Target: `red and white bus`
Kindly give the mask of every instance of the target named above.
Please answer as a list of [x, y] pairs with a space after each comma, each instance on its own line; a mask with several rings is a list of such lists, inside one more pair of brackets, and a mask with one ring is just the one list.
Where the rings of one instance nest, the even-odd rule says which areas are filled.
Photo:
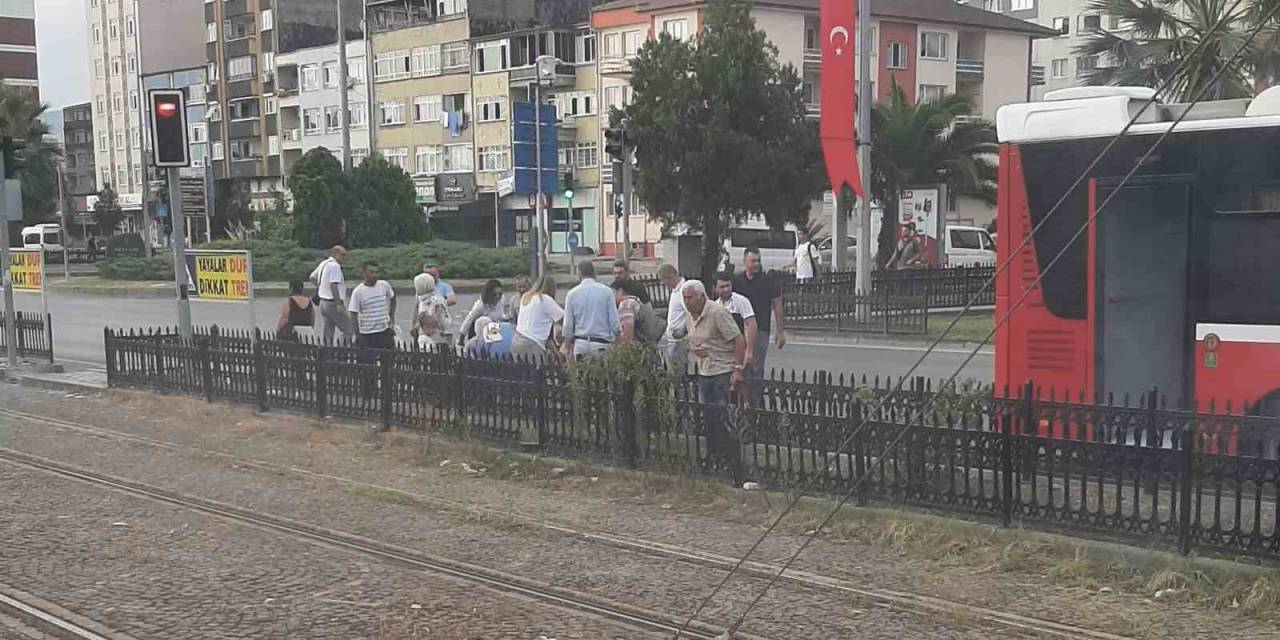
[[[1151, 88], [1083, 87], [1048, 93], [1044, 101], [1004, 106], [997, 114], [1000, 154], [998, 214], [999, 262], [1004, 263], [1038, 223], [1045, 223], [997, 280], [996, 317], [1001, 319], [1030, 287], [1026, 300], [996, 334], [996, 383], [1001, 389], [1032, 381], [1046, 393], [1138, 397], [1155, 387], [1164, 398], [1206, 410], [1213, 400], [1218, 408], [1279, 415], [1280, 405], [1280, 86], [1249, 99], [1183, 104], [1154, 103], [1051, 217], [1048, 213], [1099, 153], [1154, 96]], [[1186, 116], [1126, 184], [1120, 180], [1184, 112]], [[1071, 239], [1107, 198], [1111, 201], [1075, 243]], [[1062, 260], [1046, 273], [1046, 266], [1063, 250]]]

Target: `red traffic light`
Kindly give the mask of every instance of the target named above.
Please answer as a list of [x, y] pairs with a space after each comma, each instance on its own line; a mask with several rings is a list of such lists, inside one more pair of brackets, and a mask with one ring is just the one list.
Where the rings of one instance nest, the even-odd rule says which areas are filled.
[[178, 111], [178, 106], [176, 102], [168, 101], [158, 101], [156, 104], [156, 111], [157, 115], [167, 118], [177, 115]]

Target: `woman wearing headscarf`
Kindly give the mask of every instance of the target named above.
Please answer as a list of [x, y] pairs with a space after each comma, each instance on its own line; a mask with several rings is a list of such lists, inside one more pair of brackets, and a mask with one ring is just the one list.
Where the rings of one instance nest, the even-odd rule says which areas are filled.
[[436, 291], [436, 282], [434, 277], [426, 273], [420, 273], [413, 280], [416, 301], [413, 315], [412, 316], [414, 329], [420, 324], [419, 317], [424, 314], [434, 319], [439, 333], [446, 333], [451, 325], [451, 318], [445, 301]]

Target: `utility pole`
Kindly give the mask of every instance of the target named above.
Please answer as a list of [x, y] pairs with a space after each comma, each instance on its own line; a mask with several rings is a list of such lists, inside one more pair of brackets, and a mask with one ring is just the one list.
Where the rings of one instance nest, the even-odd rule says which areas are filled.
[[167, 169], [168, 179], [169, 207], [170, 225], [172, 229], [171, 239], [174, 249], [174, 267], [178, 301], [178, 321], [180, 335], [185, 339], [192, 338], [192, 324], [188, 289], [189, 285], [185, 253], [186, 236], [185, 219], [182, 209], [181, 184], [178, 167], [171, 167]]
[[4, 311], [4, 323], [7, 363], [10, 370], [16, 369], [17, 364], [16, 344], [17, 340], [16, 313], [12, 286], [9, 229], [9, 223], [13, 212], [7, 211], [8, 196], [6, 192], [7, 184], [4, 180], [6, 172], [3, 154], [0, 154], [0, 208], [5, 209], [0, 217], [0, 266], [3, 270], [0, 281], [3, 285]]
[[[344, 171], [350, 171], [352, 167], [350, 132], [348, 125], [348, 75], [344, 21], [343, 0], [336, 0], [337, 16], [336, 22], [337, 28], [339, 100], [339, 121], [341, 137], [342, 164]], [[371, 64], [371, 60], [366, 59], [366, 65]]]
[[362, 32], [364, 44], [364, 79], [366, 98], [366, 124], [368, 133], [369, 145], [368, 150], [371, 152], [378, 148], [376, 143], [377, 133], [377, 123], [375, 106], [374, 55], [373, 51], [372, 34], [369, 24], [368, 2], [362, 2]]
[[872, 21], [870, 0], [858, 0], [857, 26], [858, 30], [857, 119], [856, 134], [859, 169], [864, 192], [859, 204], [859, 228], [856, 257], [856, 286], [858, 294], [869, 295], [872, 291], [871, 277], [872, 255], [871, 246], [877, 240], [872, 238], [871, 209], [871, 143], [872, 139], [871, 122], [871, 83]]
[[632, 252], [632, 248], [630, 236], [630, 219], [633, 202], [632, 194], [633, 188], [633, 168], [634, 154], [628, 143], [627, 134], [627, 121], [624, 117], [621, 123], [623, 146], [622, 176], [623, 196], [622, 220], [624, 261], [629, 271], [629, 263]]
[[55, 164], [60, 220], [61, 234], [61, 244], [63, 248], [63, 261], [64, 281], [69, 281], [69, 228], [66, 203], [64, 192], [64, 186], [63, 163], [62, 159], [57, 159]]
[[542, 182], [542, 176], [543, 172], [542, 159], [541, 82], [540, 77], [532, 88], [534, 97], [535, 155], [536, 195], [534, 210], [534, 242], [533, 246], [535, 274], [542, 277], [546, 271], [546, 254], [544, 250], [546, 230], [544, 223], [543, 210], [543, 202], [544, 194]]

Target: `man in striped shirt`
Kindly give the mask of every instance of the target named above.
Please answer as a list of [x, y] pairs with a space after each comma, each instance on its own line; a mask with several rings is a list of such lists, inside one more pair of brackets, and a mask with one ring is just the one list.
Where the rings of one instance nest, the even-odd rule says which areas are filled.
[[351, 296], [349, 307], [352, 318], [352, 323], [357, 329], [357, 347], [361, 349], [392, 349], [396, 346], [392, 320], [396, 307], [395, 293], [389, 282], [379, 279], [378, 266], [375, 262], [366, 262], [362, 267], [362, 283], [356, 287]]

